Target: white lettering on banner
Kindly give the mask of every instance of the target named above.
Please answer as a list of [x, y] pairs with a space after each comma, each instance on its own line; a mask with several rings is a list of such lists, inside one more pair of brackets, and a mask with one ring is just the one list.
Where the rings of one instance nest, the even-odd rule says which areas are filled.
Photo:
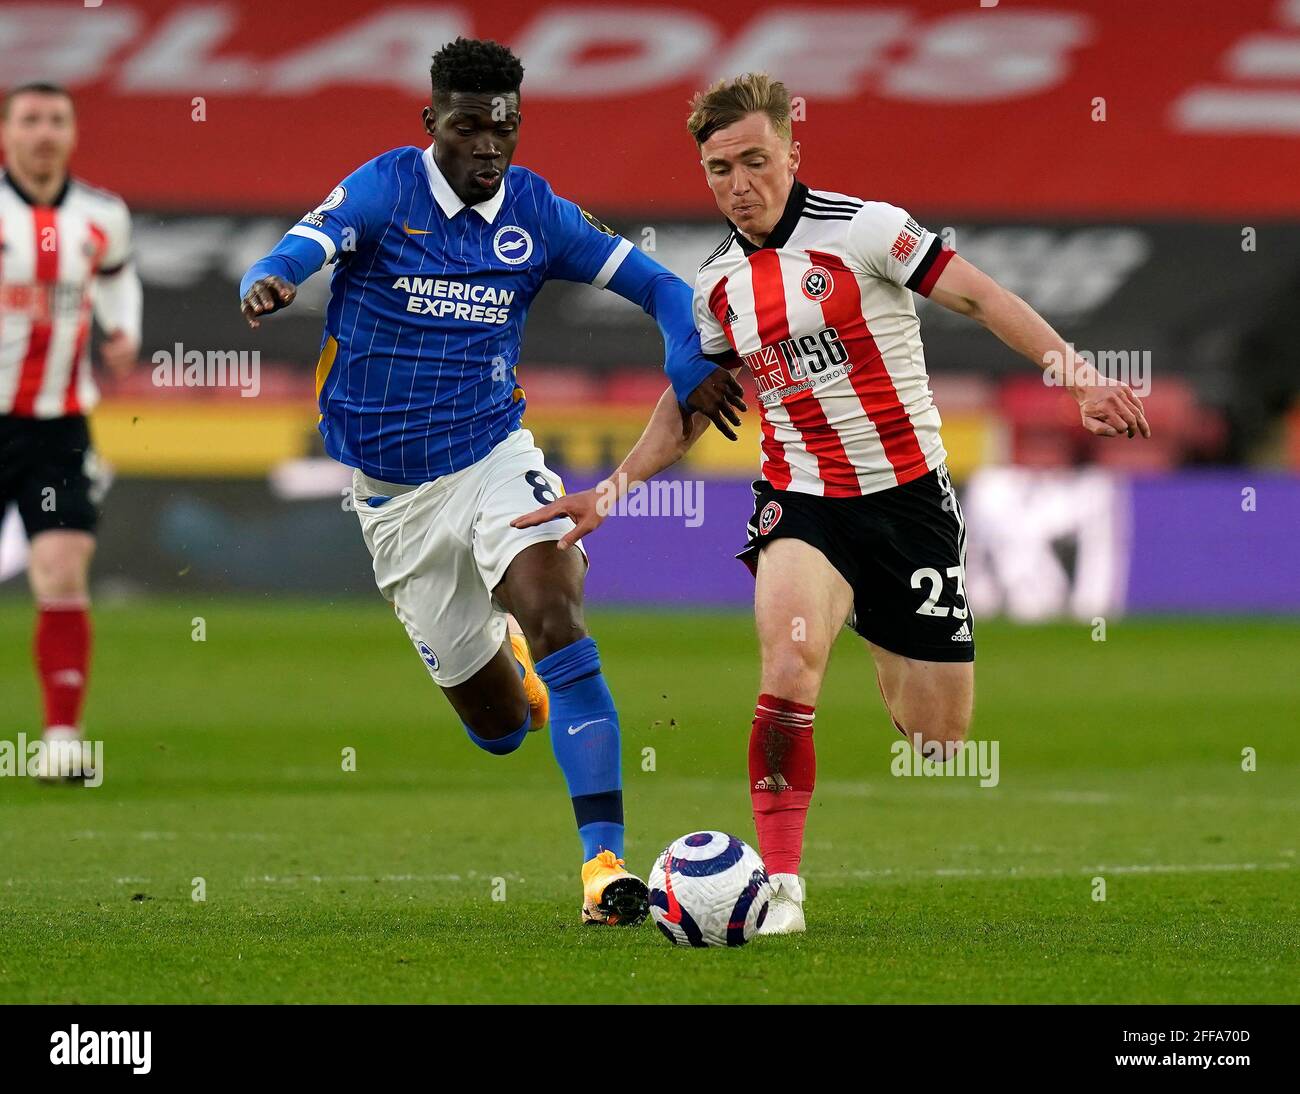
[[192, 90], [229, 93], [244, 91], [257, 86], [254, 64], [246, 57], [215, 57], [215, 51], [237, 26], [238, 13], [219, 6], [196, 6], [181, 10], [167, 18], [136, 54], [124, 65], [118, 80], [118, 89], [130, 93], [146, 94], [157, 91], [177, 90], [183, 80]]
[[428, 78], [430, 44], [453, 41], [457, 36], [473, 36], [467, 12], [453, 8], [430, 8], [424, 5], [385, 9], [356, 24], [350, 25], [284, 58], [273, 69], [268, 89], [273, 93], [293, 95], [314, 92], [334, 83], [419, 88]]
[[[759, 11], [739, 27], [721, 14], [617, 3], [579, 12], [558, 4], [542, 10], [507, 36], [528, 64], [528, 95], [541, 99], [640, 94], [692, 80], [707, 82], [723, 72], [776, 68], [801, 94], [848, 100], [869, 92], [895, 100], [968, 102], [1013, 99], [1052, 88], [1067, 75], [1070, 49], [1088, 40], [1093, 25], [1085, 15], [1054, 10], [1005, 12], [996, 19], [973, 13], [934, 16], [904, 4], [881, 11], [867, 5], [794, 11], [777, 7]], [[75, 88], [114, 77], [113, 91], [129, 95], [168, 93], [268, 96], [305, 95], [341, 85], [413, 90], [424, 79], [429, 44], [481, 31], [471, 5], [406, 6], [374, 12], [268, 57], [228, 44], [254, 25], [255, 8], [203, 2], [176, 8], [151, 26], [141, 12], [123, 2], [85, 19], [78, 8], [30, 4], [0, 8], [0, 66], [11, 83], [50, 77]]]
[[718, 72], [779, 71], [789, 87], [798, 89], [801, 94], [839, 97], [856, 89], [863, 74], [874, 72], [884, 63], [885, 51], [904, 43], [913, 23], [912, 12], [899, 8], [880, 11], [778, 11], [758, 16], [743, 30], [718, 67]]
[[[1237, 84], [1192, 87], [1174, 104], [1171, 113], [1175, 127], [1186, 132], [1232, 134], [1268, 133], [1295, 136], [1300, 134], [1300, 89], [1274, 86], [1243, 86]], [[1289, 80], [1300, 78], [1300, 38], [1292, 31], [1300, 25], [1300, 4], [1295, 0], [1277, 4], [1277, 18], [1288, 30], [1283, 33], [1253, 33], [1236, 41], [1216, 67], [1236, 81]]]
[[[969, 103], [1014, 100], [1054, 88], [1069, 75], [1073, 51], [1095, 38], [1095, 23], [1084, 13], [1053, 10], [1004, 11], [995, 20], [974, 11], [932, 17], [915, 7], [759, 11], [726, 43], [732, 24], [704, 13], [618, 4], [580, 13], [558, 6], [541, 12], [509, 37], [529, 63], [529, 95], [542, 99], [641, 94], [688, 80], [708, 80], [723, 72], [777, 69], [800, 94], [847, 100], [869, 92], [890, 100]], [[107, 5], [88, 21], [81, 7], [35, 4], [0, 7], [0, 67], [10, 84], [49, 78], [76, 88], [116, 75], [114, 90], [126, 95], [203, 92], [263, 96], [309, 94], [340, 85], [413, 89], [424, 76], [428, 43], [477, 32], [470, 5], [406, 6], [370, 14], [269, 59], [239, 52], [226, 44], [254, 20], [254, 9], [211, 3], [180, 7], [150, 26], [142, 12], [128, 4]], [[1171, 126], [1186, 133], [1300, 133], [1300, 90], [1250, 83], [1294, 79], [1300, 68], [1300, 45], [1284, 26], [1255, 31], [1232, 42], [1206, 74], [1223, 73], [1224, 83], [1189, 83], [1170, 109]], [[1279, 5], [1280, 23], [1294, 22], [1290, 5]]]
[[1069, 74], [1069, 51], [1087, 43], [1091, 24], [1085, 16], [1058, 12], [1007, 12], [994, 19], [979, 13], [953, 15], [928, 24], [909, 55], [882, 74], [880, 91], [885, 97], [907, 101], [962, 102], [985, 102], [1018, 97], [1054, 87]]
[[1281, 134], [1293, 137], [1300, 135], [1300, 91], [1244, 88], [1199, 88], [1188, 91], [1174, 107], [1178, 127], [1189, 132], [1229, 134]]
[[[518, 42], [518, 49], [527, 66], [527, 94], [561, 98], [616, 95], [674, 83], [691, 76], [712, 52], [718, 34], [717, 25], [703, 15], [684, 11], [628, 10], [608, 7], [577, 12], [543, 13]], [[624, 47], [614, 56], [599, 56], [599, 47]]]
[[6, 86], [14, 86], [34, 80], [53, 81], [70, 87], [99, 80], [108, 72], [110, 59], [140, 34], [143, 18], [128, 6], [116, 5], [98, 10], [89, 18], [83, 5], [33, 4], [21, 6], [0, 6], [0, 68]]
[[412, 24], [423, 26], [431, 41], [447, 41], [470, 31], [466, 14], [452, 9], [405, 8], [389, 9], [345, 27], [308, 46], [289, 53], [269, 66], [269, 76], [259, 76], [259, 64], [245, 56], [219, 56], [222, 46], [236, 28], [235, 13], [219, 6], [195, 6], [175, 12], [124, 68], [119, 83], [121, 90], [140, 93], [175, 89], [183, 83], [225, 93], [304, 94], [342, 83], [408, 87], [418, 82], [428, 66], [424, 39], [410, 34]]

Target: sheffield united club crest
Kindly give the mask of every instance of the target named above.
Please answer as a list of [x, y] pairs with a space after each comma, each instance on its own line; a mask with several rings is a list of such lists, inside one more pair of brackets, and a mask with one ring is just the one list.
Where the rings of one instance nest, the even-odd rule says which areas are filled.
[[824, 301], [831, 293], [833, 289], [833, 282], [828, 271], [820, 266], [813, 266], [804, 273], [801, 282], [802, 291], [807, 299], [817, 302]]

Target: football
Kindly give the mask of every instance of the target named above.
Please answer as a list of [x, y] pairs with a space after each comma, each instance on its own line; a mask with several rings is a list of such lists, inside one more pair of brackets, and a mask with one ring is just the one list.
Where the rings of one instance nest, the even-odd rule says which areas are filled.
[[703, 831], [682, 836], [670, 844], [657, 859], [649, 875], [651, 913], [660, 931], [675, 945], [698, 947], [733, 947], [745, 944], [758, 930], [766, 916], [772, 891], [764, 863], [758, 853], [738, 838], [719, 831]]

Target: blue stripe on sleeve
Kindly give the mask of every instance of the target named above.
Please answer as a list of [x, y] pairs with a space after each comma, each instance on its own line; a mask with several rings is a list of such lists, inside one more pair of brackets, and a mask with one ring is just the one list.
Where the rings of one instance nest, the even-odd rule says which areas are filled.
[[327, 256], [320, 242], [302, 236], [286, 234], [267, 256], [254, 263], [245, 274], [241, 281], [239, 291], [241, 300], [255, 281], [267, 276], [279, 276], [296, 286], [300, 284], [323, 266]]

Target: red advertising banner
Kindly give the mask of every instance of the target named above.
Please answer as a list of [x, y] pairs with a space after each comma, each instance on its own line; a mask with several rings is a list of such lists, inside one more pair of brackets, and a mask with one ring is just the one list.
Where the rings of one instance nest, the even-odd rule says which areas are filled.
[[385, 6], [330, 0], [278, 4], [156, 0], [0, 3], [0, 73], [7, 84], [51, 78], [75, 91], [82, 120], [78, 172], [141, 206], [195, 210], [295, 210], [318, 201], [355, 165], [395, 145], [426, 143], [418, 114], [428, 98], [428, 55], [457, 34], [498, 38], [516, 48], [526, 66], [522, 141], [517, 159], [598, 211], [707, 215], [711, 206], [684, 123], [689, 94], [718, 76], [757, 68], [780, 76], [795, 94], [805, 177], [815, 185], [961, 214], [1008, 215], [1283, 217], [1300, 213], [1300, 0], [901, 0], [877, 4], [678, 1], [667, 3], [407, 3]]

